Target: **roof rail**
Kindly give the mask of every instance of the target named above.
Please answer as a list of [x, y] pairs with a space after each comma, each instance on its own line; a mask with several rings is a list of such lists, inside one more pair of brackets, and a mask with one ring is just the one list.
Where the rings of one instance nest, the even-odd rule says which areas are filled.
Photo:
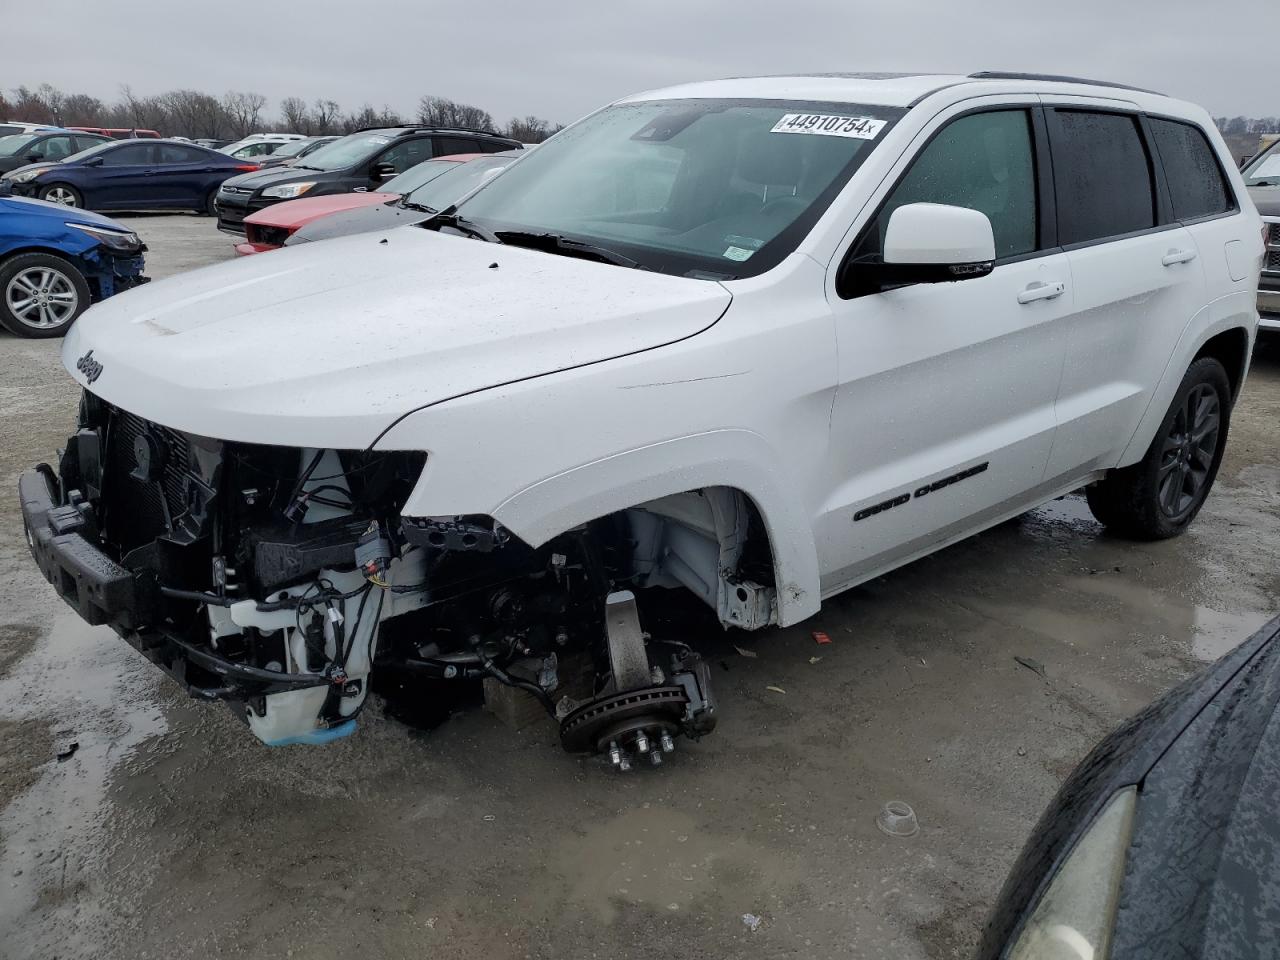
[[384, 124], [361, 128], [354, 132], [365, 132], [373, 130], [391, 130], [395, 129], [410, 130], [421, 130], [446, 133], [455, 133], [476, 134], [503, 139], [511, 139], [495, 132], [496, 131], [476, 128], [453, 126], [439, 126], [427, 124]]
[[1110, 81], [1103, 81], [1064, 75], [1060, 75], [1014, 72], [992, 71], [981, 71], [967, 75], [971, 79], [1008, 80], [1023, 80], [1082, 84], [1101, 87], [1121, 89], [1153, 94], [1163, 96], [1164, 94], [1148, 89], [1126, 84]]

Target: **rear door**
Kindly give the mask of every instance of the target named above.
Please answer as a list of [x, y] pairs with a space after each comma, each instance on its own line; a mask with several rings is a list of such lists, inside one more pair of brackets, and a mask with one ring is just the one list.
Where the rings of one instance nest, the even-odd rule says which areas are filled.
[[102, 152], [100, 165], [87, 168], [85, 178], [86, 204], [95, 209], [145, 209], [154, 205], [149, 187], [155, 167], [155, 144], [130, 142]]
[[[435, 155], [431, 138], [427, 136], [400, 139], [376, 155], [369, 165], [369, 188], [375, 190], [388, 179], [411, 168]], [[372, 170], [381, 164], [387, 164], [395, 171], [385, 178], [373, 177]]]
[[435, 141], [435, 156], [447, 156], [482, 152], [480, 142], [476, 139], [451, 136], [436, 136]]
[[185, 209], [204, 209], [207, 193], [215, 186], [218, 178], [213, 175], [216, 161], [202, 150], [179, 144], [161, 143], [156, 145], [157, 160], [152, 178], [152, 189], [157, 205]]
[[1073, 310], [1066, 322], [1067, 354], [1057, 406], [1059, 427], [1049, 467], [1050, 475], [1072, 475], [1115, 466], [1136, 430], [1184, 328], [1203, 305], [1205, 291], [1204, 263], [1192, 234], [1173, 218], [1162, 173], [1145, 119], [1136, 113], [1091, 106], [1059, 104], [1045, 109], [1052, 151], [1059, 244], [1067, 251], [1074, 294]]

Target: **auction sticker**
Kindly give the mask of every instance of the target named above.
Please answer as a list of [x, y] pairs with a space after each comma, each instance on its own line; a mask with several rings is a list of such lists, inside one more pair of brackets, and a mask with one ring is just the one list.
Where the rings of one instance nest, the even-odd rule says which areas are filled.
[[887, 121], [872, 118], [814, 114], [795, 113], [783, 115], [769, 132], [776, 133], [807, 134], [861, 139], [868, 140], [874, 139], [886, 125]]

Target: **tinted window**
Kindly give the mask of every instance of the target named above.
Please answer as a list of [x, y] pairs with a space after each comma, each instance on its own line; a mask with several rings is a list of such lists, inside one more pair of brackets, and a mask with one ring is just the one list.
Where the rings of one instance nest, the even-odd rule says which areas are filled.
[[76, 152], [81, 151], [105, 142], [103, 138], [95, 136], [82, 135], [74, 136]]
[[1129, 115], [1057, 110], [1052, 126], [1059, 241], [1063, 246], [1123, 235], [1151, 228], [1156, 224], [1155, 205], [1150, 162], [1136, 118]]
[[1193, 125], [1152, 118], [1150, 124], [1168, 183], [1176, 220], [1190, 220], [1224, 213], [1234, 209], [1234, 203], [1213, 149], [1202, 132]]
[[927, 145], [895, 189], [856, 252], [857, 257], [880, 255], [891, 213], [905, 204], [924, 202], [959, 206], [983, 212], [991, 221], [998, 259], [1033, 252], [1037, 247], [1037, 202], [1033, 139], [1027, 112], [1017, 110], [976, 114], [960, 118], [946, 127]]
[[431, 140], [427, 138], [419, 138], [400, 142], [378, 156], [374, 163], [383, 164], [389, 164], [395, 169], [396, 173], [400, 173], [432, 157], [432, 151]]
[[207, 156], [200, 151], [175, 144], [158, 144], [159, 162], [163, 164], [198, 163], [207, 161]]
[[104, 166], [141, 165], [153, 162], [153, 146], [142, 144], [131, 144], [106, 151], [101, 154]]
[[61, 135], [47, 138], [33, 146], [32, 152], [39, 153], [44, 160], [60, 160], [69, 156], [74, 152], [71, 135]]
[[454, 137], [437, 137], [435, 155], [444, 156], [480, 152], [477, 140]]
[[491, 140], [479, 140], [478, 144], [480, 152], [495, 153], [503, 152], [514, 149], [518, 149], [514, 145]]

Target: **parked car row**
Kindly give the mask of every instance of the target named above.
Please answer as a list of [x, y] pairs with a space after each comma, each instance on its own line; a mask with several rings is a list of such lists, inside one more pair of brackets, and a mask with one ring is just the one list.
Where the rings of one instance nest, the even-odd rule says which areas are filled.
[[105, 141], [60, 160], [21, 166], [0, 177], [0, 193], [32, 197], [67, 206], [103, 210], [145, 210], [180, 209], [211, 213], [218, 186], [230, 176], [258, 169], [258, 165], [189, 143], [161, 140]]
[[511, 164], [521, 154], [518, 150], [497, 154], [466, 154], [427, 160], [387, 182], [376, 192], [361, 192], [302, 198], [269, 207], [247, 217], [244, 222], [246, 240], [235, 247], [238, 254], [259, 253], [282, 246], [417, 223], [460, 200]]
[[325, 145], [289, 166], [261, 170], [226, 180], [219, 189], [215, 203], [219, 229], [243, 235], [245, 218], [274, 204], [304, 196], [312, 197], [379, 189], [386, 182], [422, 162], [435, 157], [474, 153], [494, 153], [523, 149], [517, 141], [484, 131], [407, 125], [360, 131]]

